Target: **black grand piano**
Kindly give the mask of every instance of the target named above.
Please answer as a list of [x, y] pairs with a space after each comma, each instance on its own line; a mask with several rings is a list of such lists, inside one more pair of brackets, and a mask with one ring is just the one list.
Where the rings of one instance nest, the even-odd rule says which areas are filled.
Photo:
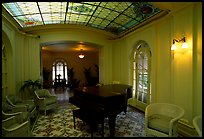
[[115, 122], [117, 114], [121, 113], [122, 111], [126, 112], [127, 110], [127, 99], [132, 97], [132, 86], [127, 85], [123, 84], [108, 84], [108, 85], [85, 87], [75, 88], [74, 90], [74, 94], [71, 98], [70, 96], [69, 102], [83, 110], [91, 111], [99, 113], [104, 116], [104, 118], [108, 117], [109, 122], [110, 136], [112, 137], [114, 136], [115, 128]]

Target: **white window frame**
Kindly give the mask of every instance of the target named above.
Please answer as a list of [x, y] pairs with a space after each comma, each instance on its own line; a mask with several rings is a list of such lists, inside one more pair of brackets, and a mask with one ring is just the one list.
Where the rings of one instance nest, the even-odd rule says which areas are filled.
[[68, 84], [68, 69], [67, 62], [65, 60], [61, 59], [58, 59], [53, 62], [52, 70], [52, 74], [53, 86], [54, 84], [55, 78], [56, 78], [59, 72], [58, 69], [59, 71], [58, 65], [61, 64], [62, 64], [62, 70], [64, 71], [60, 72], [61, 77], [60, 75], [60, 79], [66, 79], [66, 84]]
[[[133, 94], [136, 95], [132, 97], [138, 101], [142, 103], [140, 104], [144, 104], [144, 107], [151, 103], [151, 98], [151, 60], [151, 52], [149, 47], [148, 44], [142, 41], [138, 43], [133, 51], [133, 56], [132, 54], [133, 59], [132, 63], [133, 67], [132, 72], [133, 72], [132, 77], [133, 75]], [[146, 71], [145, 69], [144, 67], [146, 67]], [[145, 80], [145, 76], [147, 76], [146, 78]], [[138, 67], [140, 66], [141, 68]], [[146, 98], [145, 96], [146, 94]]]

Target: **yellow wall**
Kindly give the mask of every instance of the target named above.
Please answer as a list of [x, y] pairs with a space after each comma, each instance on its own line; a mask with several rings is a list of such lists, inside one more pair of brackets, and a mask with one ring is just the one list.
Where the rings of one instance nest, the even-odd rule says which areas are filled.
[[8, 50], [8, 79], [8, 94], [13, 94], [18, 93], [18, 92], [24, 81], [30, 79], [35, 80], [40, 78], [40, 63], [39, 38], [38, 38], [34, 36], [28, 36], [24, 34], [23, 34], [19, 31], [9, 22], [3, 18], [2, 23], [2, 40], [5, 43]]
[[193, 47], [193, 105], [193, 116], [196, 116], [202, 114], [202, 17], [202, 4], [197, 4], [194, 8], [193, 20], [198, 22], [194, 22], [194, 26], [193, 27], [194, 31], [193, 40], [194, 40], [192, 45], [196, 47]]
[[[194, 116], [202, 113], [202, 89], [201, 85], [202, 81], [201, 77], [202, 73], [201, 59], [202, 55], [201, 51], [202, 41], [202, 34], [201, 36], [202, 24], [201, 3], [197, 3], [199, 4], [192, 5], [170, 14], [162, 19], [161, 19], [141, 28], [122, 39], [116, 40], [113, 46], [113, 79], [119, 80], [121, 82], [128, 83], [132, 84], [131, 79], [130, 57], [131, 51], [137, 41], [142, 40], [146, 41], [150, 47], [152, 53], [151, 64], [152, 102], [163, 102], [172, 103], [176, 104], [180, 106], [185, 109], [185, 114], [184, 119], [192, 123]], [[179, 39], [183, 37], [184, 34], [187, 38], [187, 42], [189, 47], [187, 50], [183, 50], [179, 49], [174, 51], [174, 52], [170, 50], [171, 45], [174, 38]], [[130, 77], [126, 78], [123, 76], [126, 75]], [[129, 62], [129, 65], [126, 64]]]

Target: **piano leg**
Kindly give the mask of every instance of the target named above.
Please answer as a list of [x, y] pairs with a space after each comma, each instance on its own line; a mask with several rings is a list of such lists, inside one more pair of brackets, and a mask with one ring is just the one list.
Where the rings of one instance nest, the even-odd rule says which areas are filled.
[[110, 133], [110, 137], [114, 137], [115, 131], [115, 123], [117, 114], [115, 114], [109, 117], [109, 125]]

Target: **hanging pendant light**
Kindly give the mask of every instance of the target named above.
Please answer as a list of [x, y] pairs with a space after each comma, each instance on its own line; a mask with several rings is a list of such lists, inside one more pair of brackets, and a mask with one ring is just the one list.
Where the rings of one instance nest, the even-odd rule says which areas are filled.
[[80, 56], [78, 57], [82, 59], [83, 57], [84, 59], [84, 54], [82, 52], [83, 50], [81, 48], [81, 53], [77, 56]]

